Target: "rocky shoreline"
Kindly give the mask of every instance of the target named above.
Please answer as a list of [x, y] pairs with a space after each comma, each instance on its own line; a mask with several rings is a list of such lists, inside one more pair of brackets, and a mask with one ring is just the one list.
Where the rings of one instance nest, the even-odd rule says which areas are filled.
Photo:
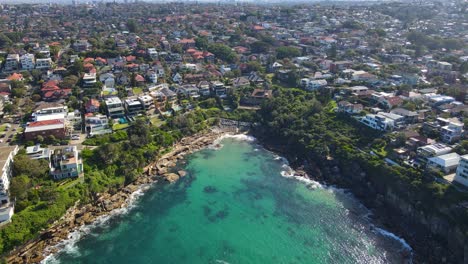
[[108, 193], [97, 194], [92, 203], [80, 206], [78, 205], [79, 201], [73, 207], [69, 208], [63, 217], [57, 221], [49, 228], [41, 233], [38, 237], [12, 252], [6, 259], [7, 263], [17, 264], [24, 263], [38, 263], [45, 259], [48, 255], [56, 253], [60, 250], [59, 243], [64, 240], [68, 239], [71, 233], [77, 230], [82, 226], [91, 224], [101, 217], [110, 214], [113, 210], [124, 208], [128, 206], [133, 193], [140, 189], [145, 185], [153, 183], [166, 181], [171, 183], [186, 175], [185, 171], [170, 172], [175, 167], [177, 162], [182, 159], [187, 155], [212, 145], [214, 141], [227, 133], [223, 130], [217, 129], [213, 129], [207, 132], [202, 132], [192, 136], [186, 137], [174, 145], [172, 149], [144, 168], [144, 173], [133, 182], [122, 188], [114, 194]]

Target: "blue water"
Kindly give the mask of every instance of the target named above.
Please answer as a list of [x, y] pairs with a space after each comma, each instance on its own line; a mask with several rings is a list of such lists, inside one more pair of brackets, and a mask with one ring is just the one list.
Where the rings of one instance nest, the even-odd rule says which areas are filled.
[[287, 167], [284, 161], [252, 142], [229, 138], [222, 140], [223, 147], [219, 149], [205, 149], [187, 157], [186, 163], [178, 165], [189, 173], [174, 184], [157, 184], [146, 192], [127, 213], [116, 216], [102, 224], [91, 227], [89, 232], [77, 242], [71, 243], [57, 255], [47, 259], [46, 263], [234, 263], [402, 263], [406, 261], [401, 255], [402, 244], [394, 238], [379, 234], [366, 219], [367, 210], [349, 195], [342, 191], [326, 187], [311, 188], [312, 184], [281, 176]]

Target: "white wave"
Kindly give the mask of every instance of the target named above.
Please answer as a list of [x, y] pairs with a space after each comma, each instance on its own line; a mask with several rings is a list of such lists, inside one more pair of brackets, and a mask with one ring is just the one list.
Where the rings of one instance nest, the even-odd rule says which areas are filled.
[[386, 237], [388, 237], [397, 241], [401, 244], [403, 248], [409, 252], [412, 252], [413, 250], [411, 246], [402, 238], [388, 231], [381, 228], [375, 227], [374, 230], [380, 234]]
[[296, 175], [296, 172], [286, 163], [282, 165], [283, 170], [280, 172], [283, 177], [289, 178], [305, 183], [307, 187], [311, 189], [324, 188], [320, 183], [311, 179], [301, 176]]
[[228, 138], [235, 139], [241, 141], [253, 142], [257, 139], [255, 137], [245, 134], [231, 134], [227, 133], [229, 134], [224, 134], [214, 140], [213, 145], [220, 145], [220, 142], [225, 139]]
[[134, 192], [130, 195], [124, 207], [115, 209], [111, 211], [107, 214], [97, 217], [91, 224], [87, 225], [83, 225], [70, 232], [67, 238], [61, 241], [57, 244], [45, 249], [45, 254], [48, 254], [43, 261], [40, 262], [43, 264], [51, 264], [60, 263], [56, 257], [58, 253], [64, 252], [73, 256], [80, 256], [79, 250], [77, 246], [77, 242], [86, 235], [90, 235], [95, 228], [100, 226], [104, 226], [109, 220], [118, 215], [126, 214], [137, 205], [136, 201], [150, 188], [152, 184], [143, 184]]

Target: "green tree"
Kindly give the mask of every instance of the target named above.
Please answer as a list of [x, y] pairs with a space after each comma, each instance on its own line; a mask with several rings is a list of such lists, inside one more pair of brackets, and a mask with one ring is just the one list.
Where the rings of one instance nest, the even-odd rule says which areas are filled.
[[235, 61], [236, 55], [229, 46], [222, 44], [218, 43], [213, 44], [209, 45], [208, 50], [209, 51], [215, 55], [218, 58], [227, 62], [231, 63]]
[[292, 47], [284, 46], [276, 49], [276, 53], [277, 53], [276, 57], [279, 59], [297, 57], [301, 55], [301, 51], [299, 49]]
[[135, 33], [138, 31], [138, 27], [137, 22], [133, 19], [129, 19], [127, 22], [127, 27], [130, 32]]

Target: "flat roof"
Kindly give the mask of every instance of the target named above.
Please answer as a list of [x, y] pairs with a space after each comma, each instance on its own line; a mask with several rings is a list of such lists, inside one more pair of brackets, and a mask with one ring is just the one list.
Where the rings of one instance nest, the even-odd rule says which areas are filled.
[[19, 147], [16, 145], [14, 146], [6, 146], [0, 147], [0, 170], [3, 170], [3, 168], [7, 160], [10, 155], [11, 151], [12, 152]]
[[428, 160], [432, 162], [440, 165], [446, 167], [450, 167], [458, 165], [460, 160], [460, 156], [456, 153], [451, 153], [447, 154], [430, 158]]
[[110, 98], [106, 98], [105, 101], [106, 104], [121, 104], [122, 102], [120, 98], [116, 97], [108, 97]]

